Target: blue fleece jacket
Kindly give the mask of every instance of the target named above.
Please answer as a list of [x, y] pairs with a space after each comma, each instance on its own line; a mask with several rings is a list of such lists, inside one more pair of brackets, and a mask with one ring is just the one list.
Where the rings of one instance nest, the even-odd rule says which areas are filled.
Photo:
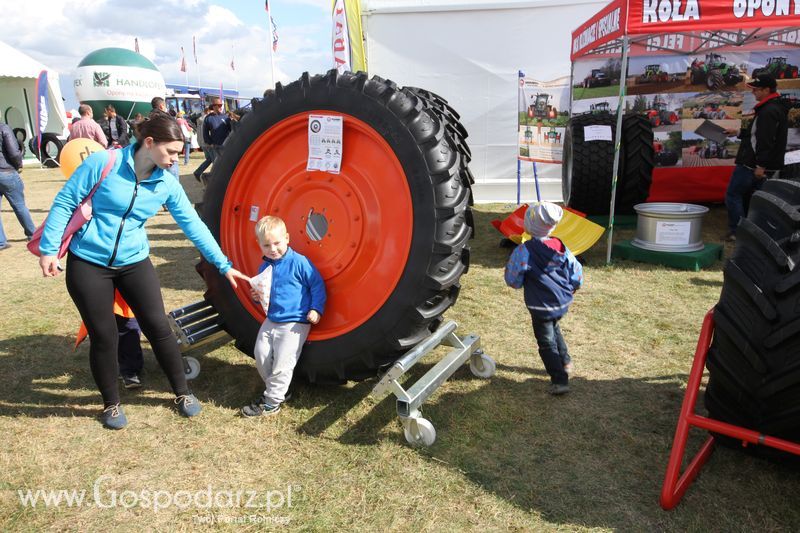
[[267, 258], [257, 272], [262, 273], [269, 265], [273, 266], [272, 282], [267, 316], [269, 320], [280, 323], [293, 322], [308, 323], [307, 315], [310, 310], [315, 310], [322, 316], [326, 300], [326, 293], [324, 283], [320, 274], [310, 261], [304, 256], [289, 248], [281, 258], [274, 260]]
[[534, 238], [517, 247], [512, 254], [506, 266], [504, 276], [507, 285], [514, 288], [524, 288], [524, 299], [526, 305], [534, 316], [544, 319], [552, 319], [559, 318], [565, 314], [573, 299], [573, 292], [582, 286], [583, 282], [582, 266], [558, 238]]
[[[178, 180], [166, 170], [156, 167], [150, 177], [137, 183], [133, 155], [138, 145], [134, 143], [116, 152], [116, 158], [113, 167], [92, 198], [93, 218], [75, 233], [69, 247], [71, 252], [82, 259], [102, 266], [115, 267], [130, 265], [143, 260], [149, 256], [149, 244], [144, 225], [165, 204], [178, 225], [208, 261], [224, 274], [233, 266], [224, 254], [206, 226], [200, 219]], [[40, 245], [41, 255], [56, 255], [65, 228], [74, 210], [99, 180], [109, 156], [106, 151], [91, 154], [75, 171], [55, 198], [47, 218]]]

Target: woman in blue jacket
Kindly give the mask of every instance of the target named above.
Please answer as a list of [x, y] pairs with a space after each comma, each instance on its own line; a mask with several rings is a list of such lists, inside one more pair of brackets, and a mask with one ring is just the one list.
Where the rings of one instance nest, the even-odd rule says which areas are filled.
[[[66, 284], [69, 293], [87, 327], [91, 341], [90, 352], [90, 367], [105, 404], [101, 419], [106, 428], [118, 429], [124, 428], [128, 420], [119, 404], [117, 348], [117, 328], [113, 310], [115, 287], [131, 307], [176, 395], [175, 403], [183, 416], [194, 416], [200, 413], [200, 404], [188, 388], [178, 345], [166, 318], [158, 277], [149, 258], [149, 245], [144, 224], [165, 205], [179, 226], [205, 257], [235, 288], [237, 279], [249, 279], [234, 268], [197, 214], [177, 179], [168, 171], [183, 148], [184, 138], [176, 122], [165, 114], [145, 119], [135, 127], [137, 141], [118, 151], [112, 168], [92, 198], [93, 218], [73, 235], [67, 259]], [[73, 174], [55, 198], [46, 222], [40, 245], [40, 264], [44, 277], [57, 276], [62, 269], [56, 256], [64, 230], [74, 210], [99, 180], [109, 157], [109, 151], [93, 153]]]

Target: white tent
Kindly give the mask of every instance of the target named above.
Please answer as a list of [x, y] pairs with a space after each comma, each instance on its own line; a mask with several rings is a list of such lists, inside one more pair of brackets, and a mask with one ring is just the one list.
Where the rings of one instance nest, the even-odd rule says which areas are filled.
[[[471, 169], [477, 180], [473, 189], [477, 202], [511, 202], [516, 200], [518, 81], [518, 70], [537, 80], [547, 81], [570, 74], [571, 32], [608, 2], [604, 0], [362, 0], [362, 15], [369, 74], [391, 79], [398, 84], [425, 88], [445, 97], [458, 112], [469, 134], [468, 143], [473, 154]], [[561, 200], [561, 165], [537, 165], [543, 197], [550, 200]], [[526, 162], [523, 167], [523, 202], [535, 199], [532, 165]]]
[[13, 128], [20, 128], [24, 130], [26, 139], [30, 139], [34, 130], [32, 122], [34, 120], [35, 86], [39, 73], [43, 70], [47, 70], [48, 84], [48, 122], [44, 132], [50, 132], [60, 136], [64, 134], [66, 126], [66, 116], [59, 84], [58, 73], [5, 43], [0, 42], [0, 76], [0, 119]]

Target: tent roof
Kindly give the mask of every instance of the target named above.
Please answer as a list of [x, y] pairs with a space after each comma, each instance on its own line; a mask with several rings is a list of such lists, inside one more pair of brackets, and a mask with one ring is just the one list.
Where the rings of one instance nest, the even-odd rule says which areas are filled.
[[2, 41], [0, 41], [0, 57], [4, 58], [0, 65], [0, 76], [9, 77], [37, 78], [39, 74], [42, 70], [49, 70], [46, 66]]
[[[633, 42], [644, 41], [654, 35], [678, 33], [697, 37], [704, 47], [738, 46], [756, 41], [767, 41], [772, 44], [797, 46], [796, 34], [800, 25], [800, 15], [795, 14], [795, 3], [788, 0], [778, 0], [768, 3], [745, 2], [733, 2], [729, 0], [683, 0], [679, 2], [663, 0], [614, 0], [572, 33], [571, 60], [595, 53], [606, 53], [615, 48], [620, 49], [622, 37], [631, 36]], [[676, 52], [693, 52], [690, 50], [680, 50]], [[760, 7], [770, 5], [769, 9]]]

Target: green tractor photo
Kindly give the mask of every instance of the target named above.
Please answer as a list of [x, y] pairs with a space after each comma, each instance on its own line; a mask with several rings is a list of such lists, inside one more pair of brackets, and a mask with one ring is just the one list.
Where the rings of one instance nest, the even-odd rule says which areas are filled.
[[663, 70], [659, 64], [651, 64], [645, 66], [644, 72], [636, 78], [636, 83], [639, 84], [666, 82], [670, 81], [671, 75]]
[[590, 104], [590, 113], [594, 114], [603, 113], [610, 113], [610, 104], [605, 101], [594, 104]]
[[773, 57], [769, 58], [765, 67], [754, 69], [752, 75], [755, 77], [763, 73], [768, 73], [773, 75], [777, 79], [794, 79], [798, 78], [798, 66], [789, 64], [786, 57]]
[[691, 64], [690, 69], [691, 84], [705, 84], [711, 90], [716, 90], [726, 85], [731, 86], [735, 85], [744, 80], [744, 77], [736, 66], [725, 62], [726, 58], [718, 54], [710, 53], [705, 55], [705, 59], [695, 58]]

